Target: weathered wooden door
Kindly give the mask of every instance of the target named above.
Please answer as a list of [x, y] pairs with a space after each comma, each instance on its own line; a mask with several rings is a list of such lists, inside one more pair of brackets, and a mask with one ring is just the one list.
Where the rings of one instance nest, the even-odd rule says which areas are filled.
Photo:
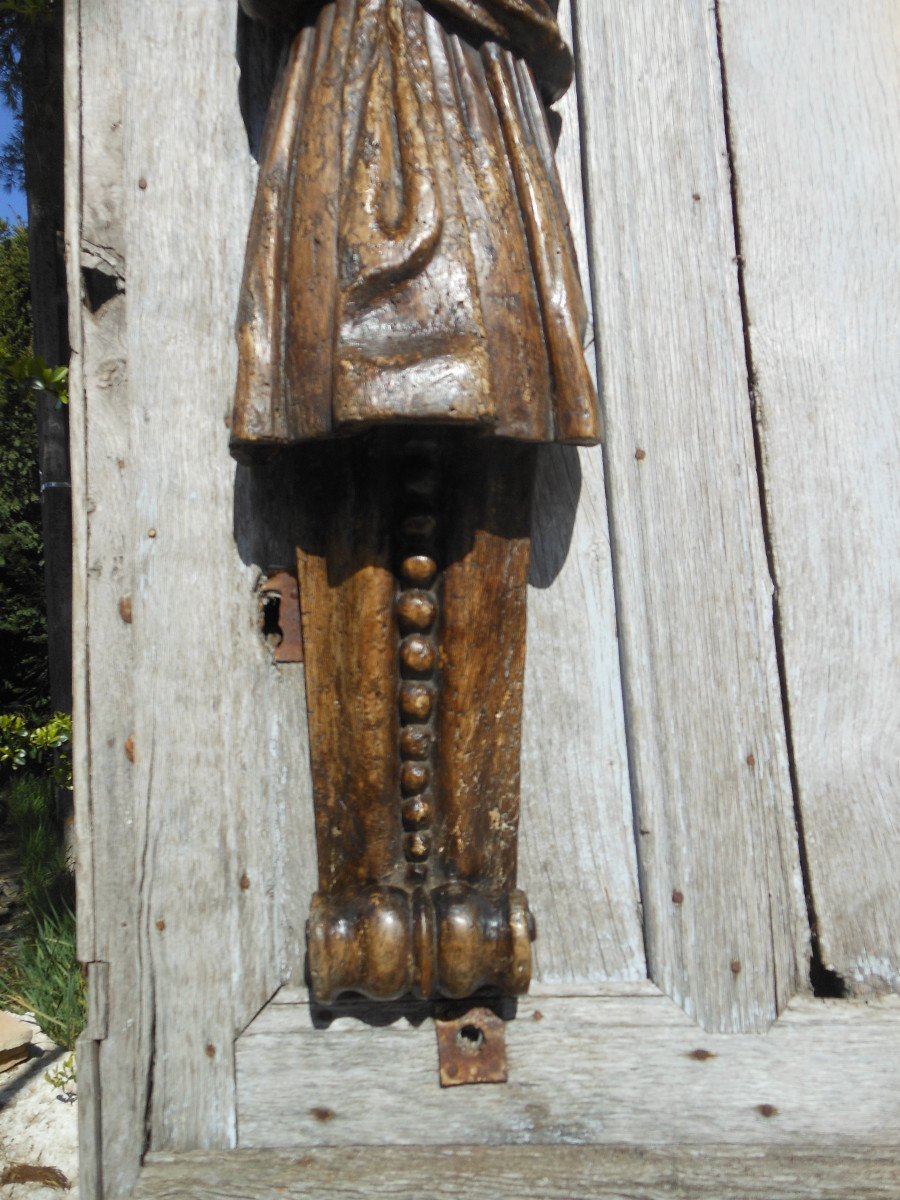
[[302, 987], [303, 917], [316, 882], [301, 665], [275, 665], [258, 628], [260, 573], [290, 561], [273, 515], [290, 500], [231, 462], [226, 444], [236, 359], [232, 328], [255, 171], [252, 90], [257, 83], [231, 0], [67, 0], [68, 212], [76, 533], [76, 730], [80, 951], [90, 977], [91, 1017], [79, 1051], [84, 1197], [168, 1196], [890, 1197], [899, 1194], [900, 1064], [897, 734], [897, 196], [899, 20], [890, 0], [818, 3], [571, 0], [579, 88], [563, 102], [559, 156], [589, 294], [607, 437], [603, 452], [550, 448], [542, 458], [530, 602], [520, 875], [539, 920], [535, 987], [508, 1028], [509, 1084], [439, 1090], [431, 1017], [414, 1012], [381, 1024], [363, 1012], [312, 1021]]

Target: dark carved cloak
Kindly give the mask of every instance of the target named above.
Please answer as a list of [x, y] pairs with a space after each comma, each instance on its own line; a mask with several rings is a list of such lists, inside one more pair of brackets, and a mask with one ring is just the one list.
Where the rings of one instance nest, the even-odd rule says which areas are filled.
[[541, 94], [552, 98], [567, 86], [572, 62], [545, 0], [336, 0], [327, 4], [282, 0], [244, 0], [255, 14], [304, 24], [298, 31], [270, 111], [248, 246], [238, 325], [239, 375], [231, 434], [237, 454], [358, 430], [387, 421], [468, 425], [505, 438], [590, 444], [598, 439], [597, 401], [582, 349], [586, 313]]

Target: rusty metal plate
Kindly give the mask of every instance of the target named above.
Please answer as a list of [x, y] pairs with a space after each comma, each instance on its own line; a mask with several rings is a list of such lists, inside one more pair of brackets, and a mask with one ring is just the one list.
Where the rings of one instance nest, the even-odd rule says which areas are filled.
[[303, 644], [297, 576], [293, 572], [281, 570], [270, 573], [260, 586], [264, 605], [277, 601], [277, 608], [270, 618], [264, 614], [264, 635], [272, 650], [276, 663], [303, 663]]
[[489, 1009], [476, 1007], [455, 1020], [435, 1020], [439, 1059], [440, 1083], [443, 1088], [472, 1084], [503, 1083], [509, 1081], [505, 1039], [505, 1022]]

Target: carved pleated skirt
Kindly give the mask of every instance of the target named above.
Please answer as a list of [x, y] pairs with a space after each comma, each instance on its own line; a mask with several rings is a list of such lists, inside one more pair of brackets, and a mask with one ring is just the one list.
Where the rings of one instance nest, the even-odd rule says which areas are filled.
[[472, 41], [412, 0], [335, 0], [297, 34], [269, 112], [238, 318], [239, 374], [231, 442], [237, 455], [363, 430], [379, 424], [425, 422], [473, 427], [502, 438], [589, 444], [599, 439], [597, 399], [583, 353], [585, 306], [543, 104], [528, 64], [490, 40]]

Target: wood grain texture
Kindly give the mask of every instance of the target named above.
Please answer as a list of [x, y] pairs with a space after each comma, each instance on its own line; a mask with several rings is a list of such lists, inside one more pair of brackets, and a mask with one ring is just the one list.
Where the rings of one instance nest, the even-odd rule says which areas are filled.
[[720, 4], [756, 404], [797, 779], [820, 954], [853, 993], [900, 988], [900, 823], [898, 763], [900, 756], [900, 508], [897, 501], [900, 381], [900, 218], [895, 184], [900, 147], [900, 23], [891, 0], [867, 0], [847, 9], [836, 3], [783, 9], [771, 0]]
[[133, 659], [135, 705], [133, 736], [137, 892], [140, 908], [136, 945], [152, 1045], [146, 1119], [148, 1143], [158, 1147], [228, 1146], [235, 1139], [232, 1038], [271, 995], [282, 977], [286, 933], [278, 907], [282, 847], [295, 845], [290, 829], [304, 818], [309, 792], [300, 671], [274, 666], [259, 634], [254, 588], [260, 566], [241, 543], [246, 513], [235, 498], [234, 469], [227, 456], [227, 418], [236, 362], [233, 328], [253, 181], [238, 104], [234, 10], [206, 0], [178, 14], [147, 2], [128, 6], [125, 196], [130, 294], [140, 306], [128, 325], [129, 395], [135, 452], [128, 532], [134, 558]]
[[357, 1150], [317, 1149], [305, 1154], [250, 1151], [227, 1155], [154, 1156], [142, 1173], [135, 1200], [314, 1200], [456, 1200], [603, 1200], [740, 1200], [868, 1200], [897, 1200], [897, 1152], [874, 1147], [866, 1151], [815, 1146], [777, 1147], [685, 1147], [665, 1150], [597, 1147], [532, 1147], [416, 1149], [399, 1154], [394, 1148]]
[[[584, 306], [539, 92], [561, 94], [572, 75], [571, 57], [548, 6], [466, 0], [462, 26], [454, 0], [421, 5], [417, 0], [349, 1], [311, 6], [291, 48], [290, 60], [272, 100], [249, 239], [238, 329], [239, 369], [232, 429], [232, 449], [241, 457], [283, 445], [409, 421], [471, 426], [502, 438], [594, 444], [597, 439], [597, 401], [582, 349]], [[300, 18], [295, 4], [280, 7]]]
[[[127, 291], [89, 313], [73, 271], [73, 408], [79, 661], [76, 735], [81, 956], [110, 965], [108, 1036], [86, 1047], [83, 1144], [102, 1153], [87, 1163], [86, 1186], [130, 1196], [142, 1147], [230, 1146], [249, 1129], [234, 1103], [271, 1103], [262, 1087], [280, 1070], [282, 1125], [308, 1140], [378, 1137], [386, 1058], [410, 1084], [407, 1125], [418, 1128], [437, 1094], [434, 1045], [426, 1030], [336, 1022], [329, 1030], [258, 1025], [239, 1044], [236, 1094], [230, 1042], [280, 980], [302, 971], [302, 918], [316, 881], [301, 669], [273, 667], [255, 626], [258, 569], [291, 564], [288, 480], [238, 468], [233, 497], [225, 423], [236, 369], [231, 330], [254, 175], [237, 108], [232, 15], [208, 0], [171, 12], [147, 2], [76, 5], [67, 6], [69, 161], [84, 163], [69, 185], [69, 262], [127, 274]], [[582, 1], [578, 13], [597, 288], [632, 761], [643, 843], [642, 862], [653, 972], [664, 988], [715, 1027], [760, 1027], [796, 985], [805, 947], [749, 433], [713, 32], [706, 9], [616, 11]], [[267, 1186], [312, 1195], [514, 1195], [842, 1197], [896, 1196], [897, 1156], [871, 1149], [895, 1136], [896, 1020], [889, 1005], [823, 1007], [820, 1021], [791, 1010], [766, 1038], [705, 1035], [654, 996], [628, 994], [604, 1020], [559, 1012], [542, 978], [577, 993], [591, 980], [640, 977], [643, 968], [600, 455], [551, 450], [541, 467], [548, 510], [536, 523], [526, 671], [521, 872], [540, 925], [536, 992], [513, 1031], [513, 1102], [496, 1120], [497, 1137], [635, 1137], [643, 1121], [641, 1149], [567, 1146], [332, 1150], [181, 1160], [145, 1172], [146, 1195], [266, 1196]], [[449, 1109], [448, 1135], [468, 1140], [502, 1101], [484, 1088], [467, 1115]], [[844, 895], [845, 929], [875, 928]], [[276, 1108], [252, 1118], [263, 1142], [275, 1135]], [[562, 176], [577, 190], [577, 152], [561, 150]], [[882, 453], [868, 408], [855, 421]], [[371, 1102], [351, 1131], [355, 1088]], [[803, 669], [789, 669], [788, 685], [806, 696]], [[337, 1116], [323, 1121], [309, 1112], [323, 1101]], [[663, 1129], [666, 1152], [646, 1149]], [[856, 492], [829, 492], [853, 507]]]
[[[99, 1056], [100, 1050], [98, 1042], [82, 1034], [76, 1044], [78, 1091], [78, 1132], [79, 1140], [78, 1163], [78, 1182], [80, 1194], [86, 1200], [101, 1200], [103, 1194], [103, 1158], [104, 1154]], [[132, 1150], [127, 1168], [134, 1181], [139, 1165], [138, 1156]]]
[[[127, 516], [131, 503], [131, 434], [126, 375], [125, 231], [122, 198], [124, 94], [122, 77], [107, 68], [123, 54], [119, 5], [111, 3], [66, 6], [66, 222], [71, 357], [70, 398], [73, 499], [73, 714], [79, 957], [88, 967], [91, 1008], [95, 1008], [94, 981], [101, 963], [115, 961], [115, 985], [106, 1030], [88, 1029], [78, 1045], [78, 1070], [86, 1085], [78, 1114], [84, 1195], [129, 1195], [137, 1175], [143, 1134], [147, 1026], [134, 950], [138, 898], [132, 888], [136, 873], [131, 768], [124, 749], [133, 727], [132, 679], [127, 667], [133, 651], [132, 628], [121, 618], [120, 605], [134, 590]], [[125, 1094], [133, 1098], [127, 1106], [110, 1098]], [[106, 299], [98, 305], [90, 297], [105, 289]], [[103, 1105], [104, 1081], [110, 1099]]]
[[[316, 878], [302, 670], [273, 668], [256, 630], [258, 569], [290, 565], [296, 531], [290, 521], [290, 480], [238, 467], [233, 500], [225, 420], [234, 371], [231, 327], [254, 173], [238, 115], [231, 24], [214, 5], [194, 6], [177, 28], [150, 5], [129, 6], [127, 31], [120, 40], [121, 7], [68, 9], [69, 154], [73, 164], [84, 154], [83, 175], [69, 173], [69, 262], [86, 264], [127, 285], [92, 314], [81, 305], [81, 280], [73, 270], [73, 412], [78, 528], [76, 614], [82, 690], [77, 727], [81, 955], [110, 965], [109, 1036], [94, 1043], [104, 1115], [100, 1133], [85, 1123], [86, 1145], [99, 1141], [108, 1196], [128, 1195], [142, 1146], [225, 1145], [234, 1137], [228, 1044], [282, 979], [303, 973], [302, 919]], [[585, 888], [614, 915], [565, 922], [560, 887], [573, 846], [559, 813], [574, 814], [580, 799], [565, 789], [550, 815], [541, 789], [531, 823], [535, 894], [541, 915], [557, 908], [566, 935], [555, 943], [567, 979], [589, 979], [608, 970], [593, 948], [603, 936], [607, 961], [618, 953], [617, 921], [627, 923], [627, 972], [640, 974], [634, 881], [624, 813], [621, 724], [605, 721], [605, 696], [615, 698], [615, 661], [598, 458], [592, 457], [594, 503], [578, 534], [599, 574], [587, 573], [584, 559], [560, 575], [553, 570], [566, 543], [552, 546], [538, 584], [540, 603], [560, 594], [543, 620], [555, 629], [559, 611], [590, 623], [606, 652], [589, 719], [576, 725], [579, 747], [608, 746], [616, 838], [599, 835], [608, 790], [585, 752], [579, 772], [598, 808], [582, 819], [591, 829], [593, 852], [610, 870], [586, 875]], [[524, 726], [532, 737], [547, 718], [540, 693]], [[552, 651], [537, 650], [533, 661], [552, 679]], [[215, 68], [210, 73], [189, 47], [202, 44]]]
[[[308, 1005], [270, 1005], [236, 1044], [240, 1149], [325, 1145], [580, 1144], [680, 1145], [692, 1143], [766, 1145], [897, 1143], [900, 1103], [894, 1083], [900, 1064], [900, 1007], [893, 997], [867, 1004], [796, 1000], [765, 1036], [705, 1034], [663, 995], [635, 995], [627, 984], [623, 995], [600, 998], [525, 997], [518, 1001], [517, 1019], [507, 1027], [508, 1085], [440, 1090], [433, 1032], [418, 1014], [373, 1017], [371, 1008], [356, 1017], [317, 1012], [314, 1029]], [[379, 1064], [391, 1063], [388, 1086]], [[839, 1094], [840, 1105], [824, 1099]]]
[[408, 994], [462, 998], [490, 985], [515, 994], [526, 990], [532, 973], [526, 899], [515, 891], [519, 810], [519, 768], [525, 646], [525, 622], [535, 450], [531, 446], [476, 437], [469, 431], [379, 431], [332, 445], [306, 447], [300, 457], [309, 530], [298, 550], [320, 880], [306, 932], [311, 987], [323, 1004], [350, 990], [390, 1002]]
[[[261, 540], [244, 505], [252, 488], [243, 473], [235, 502], [225, 423], [234, 373], [233, 318], [253, 176], [237, 102], [233, 24], [215, 3], [193, 7], [186, 27], [177, 27], [153, 5], [129, 5], [128, 36], [121, 35], [121, 5], [111, 3], [67, 10], [68, 146], [70, 173], [68, 229], [73, 345], [73, 459], [75, 463], [77, 680], [76, 745], [79, 858], [79, 952], [84, 960], [110, 964], [109, 1034], [97, 1046], [94, 1094], [102, 1108], [84, 1106], [84, 1139], [98, 1142], [106, 1197], [129, 1196], [144, 1145], [227, 1145], [234, 1135], [231, 1040], [301, 960], [302, 911], [294, 896], [297, 877], [311, 885], [313, 870], [302, 673], [274, 668], [256, 629], [255, 563]], [[113, 279], [112, 296], [94, 309], [80, 267]], [[190, 47], [202, 44], [224, 69], [210, 73]], [[138, 310], [122, 293], [125, 261], [135, 270], [126, 283]], [[197, 148], [216, 144], [223, 153], [205, 162]], [[187, 270], [199, 255], [209, 270]], [[170, 102], [183, 89], [191, 104]]]
[[[602, 454], [599, 450], [552, 447], [540, 451], [534, 504], [522, 744], [519, 879], [535, 915], [539, 936], [533, 947], [535, 981], [566, 983], [645, 979], [646, 972], [627, 755]], [[587, 301], [591, 306], [576, 84], [557, 107], [562, 124], [556, 157]], [[562, 0], [558, 16], [565, 37], [572, 36], [569, 0]], [[589, 366], [595, 367], [592, 323], [587, 342]]]
[[605, 6], [583, 1], [574, 5], [582, 110], [597, 335], [600, 347], [608, 481], [631, 772], [639, 830], [638, 847], [649, 971], [653, 979], [705, 1026], [722, 1030], [764, 1029], [802, 981], [807, 938], [772, 626], [771, 589], [763, 540], [741, 325], [714, 13], [697, 0], [682, 6]]

